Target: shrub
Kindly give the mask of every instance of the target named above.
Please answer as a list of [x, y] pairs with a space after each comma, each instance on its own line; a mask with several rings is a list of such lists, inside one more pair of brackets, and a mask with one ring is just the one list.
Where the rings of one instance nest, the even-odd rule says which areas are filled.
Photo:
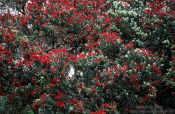
[[13, 16], [10, 12], [0, 16], [1, 23], [0, 40], [0, 70], [1, 74], [0, 83], [0, 95], [1, 100], [9, 110], [9, 112], [0, 106], [1, 112], [7, 111], [7, 113], [13, 112], [50, 113], [104, 113], [129, 113], [138, 106], [155, 105], [157, 97], [156, 92], [163, 83], [169, 84], [168, 86], [174, 88], [174, 61], [172, 48], [173, 44], [174, 27], [174, 2], [157, 0], [147, 2], [135, 0], [130, 1], [98, 0], [32, 0], [28, 1], [24, 0], [18, 0], [15, 6], [20, 13]]

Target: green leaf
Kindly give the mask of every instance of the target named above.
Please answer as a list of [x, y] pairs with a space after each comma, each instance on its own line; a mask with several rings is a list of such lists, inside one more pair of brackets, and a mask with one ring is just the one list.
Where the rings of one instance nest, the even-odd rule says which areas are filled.
[[35, 113], [31, 110], [27, 110], [29, 111], [24, 112], [24, 114], [33, 114]]

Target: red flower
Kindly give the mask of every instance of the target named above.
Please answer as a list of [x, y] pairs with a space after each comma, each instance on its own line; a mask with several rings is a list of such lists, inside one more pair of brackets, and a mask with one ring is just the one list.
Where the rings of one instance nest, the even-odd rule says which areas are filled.
[[106, 39], [104, 39], [106, 43], [107, 42], [114, 44], [117, 42], [115, 41], [123, 42], [123, 40], [119, 37], [118, 36], [117, 32], [113, 32], [109, 33], [106, 32], [104, 33], [99, 34]]
[[57, 69], [57, 67], [52, 67], [49, 69], [53, 72], [51, 73], [56, 73]]
[[96, 86], [100, 87], [101, 85], [101, 84], [98, 80], [96, 83]]
[[148, 9], [147, 8], [144, 12], [144, 14], [148, 14], [150, 10]]
[[3, 94], [3, 92], [0, 88], [0, 96], [4, 95]]
[[57, 84], [58, 82], [58, 78], [53, 78], [52, 77], [51, 82]]
[[116, 77], [120, 76], [119, 75], [118, 71], [116, 71], [115, 74]]
[[85, 54], [81, 53], [77, 56], [77, 59], [83, 59], [87, 56]]
[[39, 94], [40, 90], [36, 89], [32, 91], [27, 94], [30, 95], [35, 96], [38, 92]]
[[64, 107], [64, 103], [60, 101], [58, 101], [57, 100], [56, 105], [58, 108], [63, 108]]
[[106, 112], [102, 111], [98, 111], [94, 112], [90, 112], [90, 114], [106, 114]]
[[60, 99], [62, 96], [63, 94], [60, 90], [57, 94], [56, 98], [54, 99]]
[[71, 102], [71, 104], [76, 105], [78, 102], [78, 100], [74, 99], [72, 99]]
[[115, 23], [116, 22], [119, 22], [121, 18], [119, 17], [118, 17], [114, 18]]
[[27, 67], [31, 67], [32, 66], [32, 62], [30, 61], [26, 61], [26, 65]]
[[10, 102], [12, 102], [14, 97], [15, 97], [15, 94], [14, 93], [10, 93], [8, 96], [9, 103]]
[[10, 56], [6, 62], [7, 64], [11, 64], [12, 62], [12, 56]]
[[58, 18], [59, 16], [58, 17], [58, 12], [55, 10], [53, 10], [51, 16], [54, 18]]
[[47, 99], [45, 94], [41, 94], [43, 95], [40, 95], [40, 98], [43, 100], [41, 101], [46, 101], [46, 99]]
[[105, 103], [101, 105], [103, 106], [101, 107], [108, 108], [111, 106], [109, 104]]
[[34, 53], [30, 55], [30, 60], [32, 60], [33, 61], [38, 59], [39, 57], [40, 56], [36, 53]]
[[157, 74], [161, 74], [161, 71], [157, 66], [153, 65], [152, 68], [153, 72], [155, 72]]
[[109, 73], [108, 71], [107, 77], [110, 77], [111, 75], [110, 71]]
[[148, 99], [148, 95], [145, 95], [140, 101], [140, 105], [143, 106], [146, 102]]
[[101, 62], [100, 61], [100, 59], [98, 58], [94, 58], [94, 61], [97, 63]]
[[45, 54], [47, 55], [40, 56], [39, 60], [41, 64], [49, 64], [50, 62], [50, 60], [49, 55]]
[[55, 87], [57, 85], [55, 84], [47, 84], [46, 88], [47, 87]]
[[21, 26], [25, 26], [28, 22], [30, 19], [30, 17], [29, 16], [25, 16], [25, 17], [20, 18], [20, 24]]
[[100, 76], [97, 76], [94, 78], [97, 82], [100, 78]]
[[37, 102], [33, 104], [32, 107], [34, 110], [38, 110], [39, 106], [39, 103]]
[[121, 68], [120, 69], [121, 72], [126, 72], [127, 70], [126, 66], [125, 66]]
[[134, 44], [132, 40], [131, 42], [130, 42], [124, 46], [127, 47], [125, 48], [129, 49], [134, 47]]
[[2, 56], [0, 56], [0, 62], [2, 62]]

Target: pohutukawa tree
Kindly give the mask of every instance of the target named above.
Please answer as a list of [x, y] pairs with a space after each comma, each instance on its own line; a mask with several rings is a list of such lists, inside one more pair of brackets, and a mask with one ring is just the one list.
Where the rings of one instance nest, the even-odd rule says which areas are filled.
[[[136, 109], [137, 106], [154, 105], [158, 103], [162, 103], [159, 93], [164, 95], [164, 101], [172, 100], [166, 106], [173, 108], [175, 99], [172, 92], [175, 87], [175, 61], [174, 52], [175, 18], [175, 0], [112, 0], [15, 0], [12, 8], [18, 11], [15, 15], [8, 12], [0, 16], [0, 95], [0, 113], [28, 113], [32, 114], [45, 113], [89, 113], [93, 114], [118, 113], [128, 113]], [[13, 1], [9, 0], [4, 0], [7, 5]], [[163, 89], [167, 92], [168, 97], [162, 91]]]

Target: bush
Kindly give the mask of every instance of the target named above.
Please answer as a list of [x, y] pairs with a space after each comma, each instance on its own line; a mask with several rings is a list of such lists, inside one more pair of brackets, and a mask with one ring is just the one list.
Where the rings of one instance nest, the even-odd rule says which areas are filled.
[[[15, 5], [20, 14], [13, 15], [9, 12], [0, 16], [1, 23], [0, 40], [0, 70], [1, 74], [0, 83], [0, 101], [5, 105], [0, 105], [0, 112], [7, 113], [13, 112], [20, 113], [67, 113], [129, 113], [138, 106], [155, 105], [159, 97], [155, 94], [163, 90], [159, 87], [166, 83], [169, 87], [174, 88], [174, 59], [173, 55], [174, 15], [174, 2], [170, 1], [164, 1], [158, 0], [145, 2], [136, 0], [129, 1], [99, 0], [95, 1], [89, 0], [33, 0], [28, 1], [24, 0], [19, 0]], [[7, 106], [9, 110], [5, 110], [3, 106]]]

